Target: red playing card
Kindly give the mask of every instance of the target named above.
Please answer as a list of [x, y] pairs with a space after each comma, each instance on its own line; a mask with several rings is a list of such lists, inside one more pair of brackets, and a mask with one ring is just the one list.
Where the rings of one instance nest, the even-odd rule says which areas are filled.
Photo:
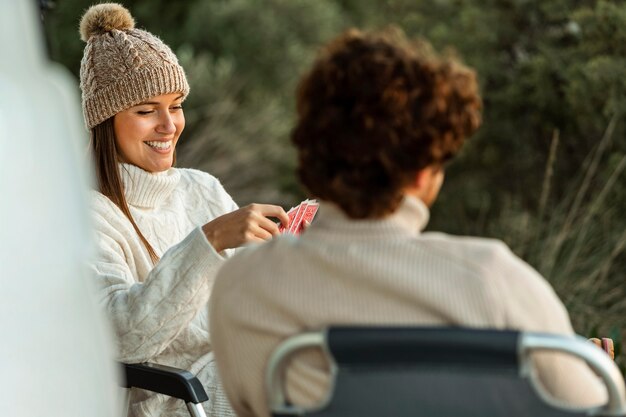
[[319, 203], [318, 203], [314, 200], [312, 200], [308, 205], [303, 215], [303, 217], [302, 221], [304, 222], [311, 223], [316, 214], [317, 211], [319, 207]]
[[304, 222], [311, 223], [317, 211], [319, 205], [316, 200], [309, 200], [307, 199], [295, 207], [292, 207], [287, 213], [289, 220], [288, 227], [284, 227], [281, 223], [278, 230], [282, 233], [288, 233], [296, 235], [299, 235], [303, 229]]
[[304, 210], [306, 209], [308, 200], [302, 201], [299, 205], [293, 219], [290, 223], [288, 230], [289, 233], [296, 234], [300, 227], [303, 213], [304, 215]]
[[292, 223], [297, 211], [299, 208], [299, 206], [295, 207], [292, 207], [287, 213], [289, 220], [288, 226], [286, 227], [281, 223], [279, 226], [279, 231], [280, 233], [284, 233], [288, 231]]
[[305, 222], [310, 224], [315, 216], [318, 209], [319, 205], [315, 200], [310, 200], [304, 210], [300, 221], [299, 226], [295, 234], [299, 234], [304, 228], [304, 224]]

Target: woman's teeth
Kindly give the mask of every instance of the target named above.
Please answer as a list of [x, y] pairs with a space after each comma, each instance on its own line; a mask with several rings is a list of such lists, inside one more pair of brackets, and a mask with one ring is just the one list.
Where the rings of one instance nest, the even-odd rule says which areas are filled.
[[149, 141], [144, 143], [154, 148], [159, 149], [165, 150], [170, 148], [172, 141], [161, 142], [159, 141]]

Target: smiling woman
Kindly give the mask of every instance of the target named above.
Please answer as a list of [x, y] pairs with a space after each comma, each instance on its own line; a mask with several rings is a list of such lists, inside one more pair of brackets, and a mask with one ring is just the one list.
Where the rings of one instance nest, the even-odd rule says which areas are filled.
[[[192, 370], [202, 382], [210, 398], [204, 407], [209, 416], [229, 416], [233, 413], [220, 385], [215, 368], [208, 325], [208, 302], [216, 272], [233, 249], [248, 243], [267, 240], [279, 233], [277, 224], [267, 217], [275, 217], [286, 225], [289, 219], [283, 209], [275, 205], [255, 204], [239, 208], [214, 176], [196, 170], [174, 168], [176, 145], [186, 124], [182, 104], [190, 90], [184, 72], [170, 48], [150, 33], [134, 28], [134, 21], [128, 10], [117, 4], [109, 3], [94, 6], [85, 13], [81, 22], [81, 37], [86, 43], [80, 73], [85, 123], [91, 131], [91, 149], [96, 171], [97, 189], [93, 194], [93, 213], [98, 249], [92, 268], [101, 300], [117, 335], [118, 360], [129, 363], [152, 362]], [[131, 390], [131, 416], [173, 416], [186, 415], [184, 404], [146, 392]]]
[[185, 120], [182, 105], [183, 94], [173, 93], [154, 97], [116, 114], [113, 121], [117, 147], [119, 155], [121, 161], [135, 165], [148, 172], [158, 172], [166, 170], [172, 167], [175, 161], [175, 146], [185, 126]]

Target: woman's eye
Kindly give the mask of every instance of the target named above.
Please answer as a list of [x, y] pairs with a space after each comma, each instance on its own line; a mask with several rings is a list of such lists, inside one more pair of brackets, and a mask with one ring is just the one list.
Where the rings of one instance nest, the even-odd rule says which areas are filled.
[[177, 106], [173, 106], [169, 109], [175, 110], [179, 110], [183, 108], [183, 106], [181, 105], [175, 105]]
[[146, 115], [152, 113], [152, 111], [137, 111], [137, 114], [142, 115]]

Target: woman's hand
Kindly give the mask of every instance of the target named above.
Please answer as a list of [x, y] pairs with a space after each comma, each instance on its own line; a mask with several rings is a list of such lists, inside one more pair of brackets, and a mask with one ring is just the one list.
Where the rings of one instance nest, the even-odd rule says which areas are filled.
[[277, 224], [266, 217], [273, 217], [279, 219], [282, 224], [287, 227], [289, 219], [282, 207], [274, 205], [260, 204], [251, 204], [234, 211], [216, 218], [202, 227], [203, 232], [216, 251], [220, 252], [226, 249], [239, 247], [248, 242], [258, 242], [270, 239], [272, 236], [280, 234]]

